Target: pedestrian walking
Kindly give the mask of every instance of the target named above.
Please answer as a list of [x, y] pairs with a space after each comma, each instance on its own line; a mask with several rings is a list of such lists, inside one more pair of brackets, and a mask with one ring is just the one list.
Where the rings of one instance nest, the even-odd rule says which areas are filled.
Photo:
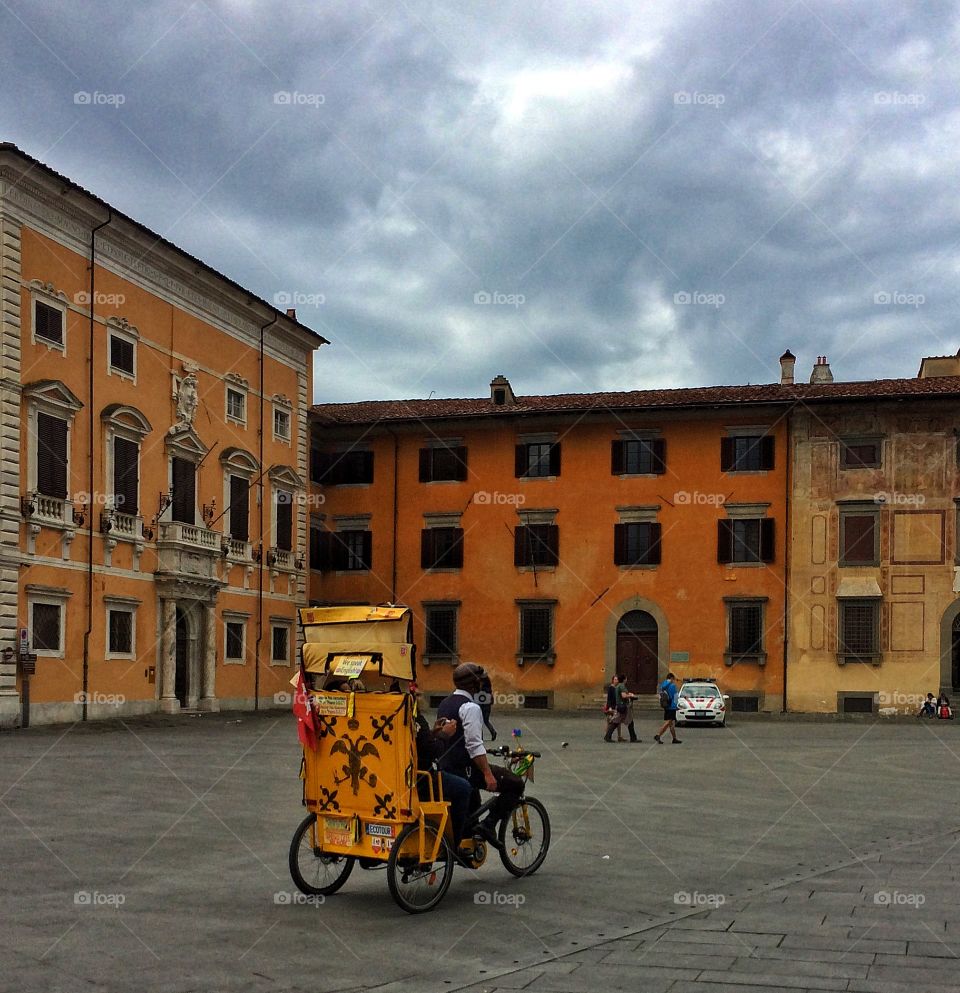
[[622, 741], [622, 716], [618, 711], [620, 675], [614, 674], [607, 688], [606, 704], [604, 709], [607, 725], [604, 737], [605, 741], [612, 742], [612, 736], [615, 729], [617, 732], [617, 740]]
[[637, 735], [634, 723], [633, 710], [633, 704], [637, 695], [629, 690], [626, 684], [626, 680], [621, 677], [618, 686], [621, 702], [618, 712], [622, 709], [621, 726], [626, 726], [629, 736], [630, 743], [636, 743], [641, 741]]
[[480, 681], [481, 687], [476, 699], [481, 711], [483, 723], [491, 735], [491, 741], [497, 740], [497, 731], [490, 721], [490, 717], [494, 700], [491, 681], [488, 673], [485, 671]]
[[654, 739], [659, 744], [663, 744], [662, 736], [668, 729], [672, 737], [672, 744], [678, 744], [683, 742], [676, 736], [675, 724], [677, 712], [677, 705], [678, 689], [675, 676], [671, 671], [659, 687], [660, 703], [663, 708], [664, 722]]

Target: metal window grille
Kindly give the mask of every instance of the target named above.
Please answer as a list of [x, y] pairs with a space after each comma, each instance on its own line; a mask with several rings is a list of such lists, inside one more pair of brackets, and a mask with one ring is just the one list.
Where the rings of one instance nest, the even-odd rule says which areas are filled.
[[109, 613], [109, 651], [113, 654], [130, 654], [133, 650], [132, 638], [133, 626], [133, 616], [130, 611], [112, 610]]
[[457, 612], [455, 607], [428, 608], [426, 615], [426, 654], [432, 656], [455, 656], [457, 652]]
[[287, 661], [288, 655], [288, 628], [281, 626], [277, 626], [273, 628], [272, 637], [272, 661]]
[[867, 658], [875, 656], [878, 651], [878, 633], [879, 611], [877, 602], [871, 600], [843, 601], [840, 606], [840, 640], [839, 653], [846, 656]]
[[729, 650], [731, 654], [753, 655], [762, 653], [763, 627], [763, 611], [762, 604], [737, 604], [730, 607], [730, 646]]
[[226, 658], [231, 659], [243, 659], [244, 627], [243, 622], [228, 622], [226, 626], [226, 641], [225, 650]]
[[521, 653], [525, 655], [543, 655], [549, 653], [552, 649], [552, 610], [548, 607], [524, 607], [521, 612]]
[[34, 603], [33, 608], [33, 623], [32, 642], [34, 650], [49, 651], [59, 651], [60, 645], [61, 607], [57, 604], [50, 604]]

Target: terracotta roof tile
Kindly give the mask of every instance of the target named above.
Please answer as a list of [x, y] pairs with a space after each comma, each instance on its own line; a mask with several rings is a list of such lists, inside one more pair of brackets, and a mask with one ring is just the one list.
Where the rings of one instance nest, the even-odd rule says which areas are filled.
[[497, 407], [487, 398], [380, 400], [314, 405], [311, 410], [317, 422], [328, 425], [344, 425], [486, 417], [513, 417], [537, 414], [587, 412], [609, 410], [648, 410], [746, 405], [835, 402], [862, 399], [897, 399], [960, 396], [960, 377], [949, 376], [923, 379], [907, 378], [869, 381], [782, 385], [778, 383], [749, 386], [722, 386], [601, 393], [518, 396], [514, 405]]

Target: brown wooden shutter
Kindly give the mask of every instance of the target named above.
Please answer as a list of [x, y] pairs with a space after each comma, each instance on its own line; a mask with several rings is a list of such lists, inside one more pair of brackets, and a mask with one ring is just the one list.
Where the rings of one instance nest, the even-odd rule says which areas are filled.
[[172, 475], [173, 495], [172, 516], [173, 520], [189, 524], [195, 524], [196, 482], [196, 467], [192, 461], [174, 456], [172, 462]]
[[38, 301], [35, 305], [35, 335], [46, 340], [63, 344], [63, 314], [59, 309], [49, 306]]
[[530, 564], [529, 557], [530, 543], [528, 529], [526, 526], [520, 525], [515, 528], [514, 533], [514, 562], [515, 566], [526, 566]]
[[548, 561], [552, 564], [556, 565], [559, 561], [559, 525], [546, 525], [544, 538], [547, 549]]
[[625, 458], [624, 454], [625, 444], [622, 440], [614, 440], [611, 444], [611, 475], [621, 475], [625, 473]]
[[718, 540], [717, 561], [720, 563], [730, 563], [733, 559], [733, 521], [721, 518], [718, 522]]
[[649, 551], [644, 564], [657, 565], [661, 564], [661, 546], [662, 526], [658, 523], [649, 523]]
[[135, 516], [137, 512], [139, 446], [136, 442], [116, 436], [113, 442], [114, 507], [118, 512]]
[[421, 529], [421, 569], [430, 569], [434, 567], [436, 556], [433, 529], [427, 528]]
[[64, 499], [67, 495], [67, 421], [38, 411], [37, 418], [37, 490], [44, 495]]
[[775, 464], [775, 438], [769, 434], [760, 438], [760, 468], [764, 470], [770, 470], [774, 468]]
[[288, 551], [292, 550], [293, 510], [293, 503], [292, 494], [283, 490], [278, 490], [276, 500], [276, 547], [281, 550]]
[[450, 568], [462, 568], [464, 557], [464, 530], [461, 528], [454, 528], [454, 540], [450, 552]]
[[[617, 523], [614, 527], [614, 564], [619, 566], [627, 564], [627, 533], [628, 525], [624, 523]], [[618, 441], [613, 444], [623, 444]]]
[[771, 518], [763, 518], [760, 522], [759, 549], [759, 557], [761, 562], [773, 562], [775, 559], [775, 520]]
[[431, 448], [428, 447], [419, 449], [419, 479], [420, 483], [429, 482], [433, 480], [432, 467]]
[[372, 568], [372, 531], [362, 531], [363, 538], [362, 545], [362, 556], [364, 568], [368, 569]]
[[666, 444], [665, 439], [655, 439], [651, 442], [652, 472], [656, 474], [664, 474], [666, 470]]
[[357, 481], [365, 483], [373, 483], [374, 479], [374, 453], [371, 451], [366, 451], [362, 453], [361, 466], [361, 478]]
[[528, 446], [524, 444], [515, 445], [515, 478], [521, 478], [527, 474], [528, 462]]
[[558, 441], [550, 446], [549, 455], [549, 474], [552, 476], [560, 476], [561, 472], [561, 445]]
[[720, 468], [722, 472], [728, 472], [733, 471], [734, 467], [735, 453], [735, 439], [730, 437], [725, 437], [721, 439]]
[[230, 534], [233, 539], [240, 541], [247, 541], [249, 537], [249, 481], [242, 476], [230, 475], [229, 516]]
[[348, 549], [341, 532], [330, 532], [329, 537], [329, 560], [331, 569], [339, 571], [345, 570], [348, 558]]
[[874, 561], [875, 549], [875, 537], [874, 533], [876, 518], [872, 515], [845, 515], [843, 519], [843, 561], [855, 563], [860, 562], [865, 563]]
[[457, 463], [457, 469], [455, 477], [458, 481], [466, 481], [468, 477], [468, 463], [467, 465], [468, 454], [466, 446], [459, 446], [453, 450]]

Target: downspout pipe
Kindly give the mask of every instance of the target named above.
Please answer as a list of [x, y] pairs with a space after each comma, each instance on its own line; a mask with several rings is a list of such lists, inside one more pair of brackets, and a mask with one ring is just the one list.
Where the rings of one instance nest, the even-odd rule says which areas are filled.
[[263, 482], [264, 472], [264, 432], [265, 416], [264, 339], [265, 331], [277, 322], [278, 318], [274, 318], [259, 328], [259, 392], [260, 398], [259, 409], [258, 460], [260, 475], [258, 480], [259, 498], [259, 517], [260, 551], [258, 564], [257, 623], [254, 675], [254, 710], [259, 712], [259, 699], [261, 652], [263, 633], [264, 568], [267, 551], [264, 545], [264, 486]]
[[783, 696], [781, 713], [788, 714], [788, 669], [790, 630], [789, 626], [792, 530], [791, 507], [793, 454], [792, 449], [792, 435], [793, 413], [796, 405], [794, 403], [788, 410], [786, 420], [785, 510], [785, 518], [784, 535], [785, 539], [784, 562], [783, 642]]
[[398, 437], [392, 429], [386, 428], [393, 439], [393, 515], [392, 548], [391, 597], [391, 603], [397, 603], [398, 550]]
[[95, 420], [94, 400], [95, 388], [95, 364], [94, 359], [95, 337], [95, 247], [96, 234], [104, 227], [111, 223], [113, 216], [112, 208], [108, 208], [108, 218], [91, 230], [89, 256], [89, 319], [88, 342], [88, 395], [87, 400], [89, 449], [88, 472], [87, 531], [86, 624], [83, 640], [82, 679], [82, 721], [88, 721], [88, 705], [90, 646], [93, 624], [94, 571], [93, 564], [94, 510], [95, 503], [93, 496], [95, 488], [94, 455]]

